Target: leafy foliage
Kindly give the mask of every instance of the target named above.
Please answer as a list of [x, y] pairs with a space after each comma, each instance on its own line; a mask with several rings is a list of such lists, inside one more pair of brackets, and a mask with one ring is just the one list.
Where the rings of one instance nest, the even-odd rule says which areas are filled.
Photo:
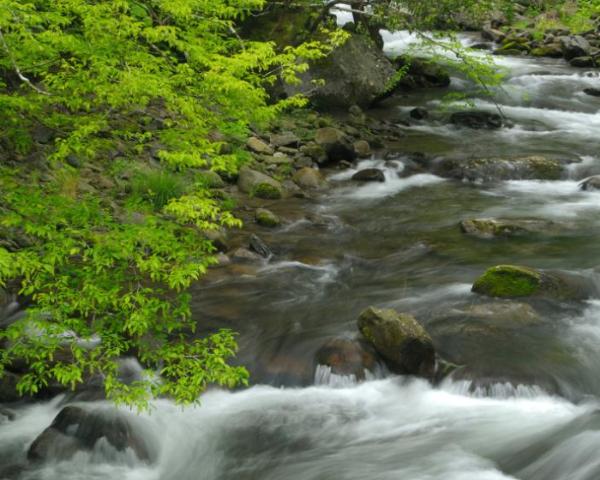
[[[213, 247], [202, 232], [241, 224], [201, 181], [185, 188], [172, 174], [202, 168], [232, 173], [246, 158], [238, 147], [248, 134], [248, 125], [267, 125], [282, 109], [303, 104], [301, 97], [270, 104], [265, 88], [280, 78], [290, 81], [307, 66], [304, 60], [319, 57], [344, 38], [338, 32], [330, 35], [331, 42], [310, 42], [276, 51], [273, 43], [244, 41], [236, 33], [237, 24], [263, 7], [263, 0], [1, 0], [0, 7], [0, 149], [3, 158], [0, 173], [3, 201], [0, 211], [0, 229], [7, 239], [0, 248], [0, 287], [10, 285], [33, 302], [27, 316], [1, 332], [0, 372], [23, 360], [30, 367], [17, 386], [20, 392], [34, 394], [54, 382], [73, 388], [89, 376], [102, 375], [109, 398], [143, 407], [153, 395], [168, 395], [183, 403], [193, 402], [208, 384], [232, 386], [247, 382], [247, 371], [227, 363], [237, 350], [233, 332], [221, 330], [199, 339], [194, 332], [199, 319], [191, 317], [188, 288], [214, 262]], [[126, 386], [118, 378], [118, 358], [134, 354], [147, 369], [145, 381]], [[114, 171], [150, 161], [159, 160], [161, 172], [134, 177], [131, 188], [121, 188], [129, 180], [114, 175]], [[152, 206], [145, 209], [133, 196]]]

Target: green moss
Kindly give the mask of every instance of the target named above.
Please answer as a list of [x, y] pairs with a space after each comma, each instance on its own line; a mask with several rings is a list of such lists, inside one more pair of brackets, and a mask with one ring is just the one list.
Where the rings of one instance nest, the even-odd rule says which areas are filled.
[[259, 183], [253, 188], [251, 192], [251, 196], [263, 199], [272, 199], [274, 200], [282, 198], [282, 194], [281, 190], [277, 187], [268, 183]]
[[272, 228], [279, 226], [281, 222], [279, 218], [276, 215], [269, 211], [264, 209], [259, 209], [256, 213], [255, 218], [257, 223], [262, 226]]
[[541, 274], [537, 271], [527, 267], [507, 265], [500, 265], [489, 269], [480, 277], [476, 280], [471, 291], [478, 293], [495, 297], [522, 297], [531, 295], [536, 293], [541, 285]]

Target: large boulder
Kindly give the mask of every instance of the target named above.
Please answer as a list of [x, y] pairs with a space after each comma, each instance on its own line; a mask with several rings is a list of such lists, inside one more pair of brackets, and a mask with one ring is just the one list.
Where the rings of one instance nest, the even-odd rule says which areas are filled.
[[342, 131], [333, 127], [325, 127], [317, 130], [315, 134], [315, 140], [316, 146], [321, 148], [325, 153], [328, 162], [338, 162], [343, 160], [348, 161], [353, 161], [357, 156], [353, 143], [349, 137]]
[[579, 35], [575, 35], [573, 36], [564, 36], [560, 38], [560, 42], [562, 49], [564, 58], [569, 61], [575, 58], [580, 57], [584, 57], [589, 56], [592, 48], [589, 42], [583, 37]]
[[472, 287], [473, 292], [491, 297], [508, 298], [530, 297], [554, 300], [582, 300], [592, 297], [596, 292], [596, 287], [591, 281], [581, 276], [561, 271], [551, 271], [539, 270], [524, 266], [506, 265], [499, 265], [489, 269], [475, 281]]
[[304, 167], [297, 171], [293, 176], [293, 180], [295, 184], [304, 189], [319, 189], [324, 187], [327, 183], [320, 171], [310, 167]]
[[280, 199], [283, 195], [283, 189], [280, 183], [271, 177], [267, 175], [247, 167], [242, 167], [240, 170], [237, 184], [239, 189], [243, 192], [256, 197], [266, 199]]
[[539, 219], [503, 218], [473, 218], [460, 221], [460, 227], [463, 233], [480, 238], [487, 239], [501, 237], [510, 237], [531, 234], [542, 234], [554, 232], [561, 228], [556, 223], [548, 220]]
[[119, 452], [130, 448], [140, 460], [150, 462], [153, 456], [148, 445], [144, 440], [142, 433], [136, 430], [129, 419], [124, 415], [113, 410], [103, 409], [90, 410], [75, 406], [66, 406], [57, 415], [50, 426], [43, 431], [32, 443], [27, 454], [28, 459], [32, 461], [59, 461], [69, 459], [79, 451], [91, 451], [102, 439]]
[[377, 355], [371, 346], [364, 341], [344, 338], [334, 338], [329, 340], [323, 345], [319, 349], [316, 353], [316, 364], [330, 367], [333, 374], [348, 376], [352, 375], [359, 380], [364, 380], [368, 370], [372, 372], [376, 369], [377, 363]]
[[370, 307], [362, 312], [358, 320], [358, 327], [365, 340], [370, 343], [384, 360], [391, 371], [401, 374], [421, 375], [429, 377], [433, 374], [435, 359], [435, 353], [432, 341], [429, 335], [413, 316], [399, 313], [391, 309], [382, 309]]
[[450, 121], [455, 125], [475, 129], [497, 129], [503, 127], [503, 119], [499, 114], [485, 111], [462, 111], [453, 113], [450, 117]]
[[406, 71], [395, 87], [397, 89], [410, 90], [418, 88], [444, 88], [450, 86], [451, 80], [448, 71], [431, 60], [407, 57], [397, 57], [394, 61], [397, 68], [402, 69]]
[[500, 158], [481, 158], [461, 159], [443, 158], [433, 166], [434, 173], [447, 178], [464, 179], [474, 181], [523, 180], [556, 180], [562, 177], [564, 170], [564, 161], [540, 156], [530, 156], [526, 157]]
[[[321, 109], [329, 109], [333, 108], [346, 109], [353, 105], [367, 107], [371, 105], [387, 93], [392, 79], [395, 73], [394, 67], [378, 46], [366, 36], [360, 35], [352, 35], [345, 43], [323, 59], [312, 62], [308, 71], [300, 75], [301, 84], [297, 85], [287, 85], [283, 88], [289, 96], [299, 93], [307, 95], [313, 105]], [[319, 84], [316, 80], [324, 80], [324, 84]]]
[[357, 172], [352, 176], [352, 180], [356, 181], [365, 182], [385, 182], [385, 176], [383, 171], [379, 169], [375, 168], [367, 168]]

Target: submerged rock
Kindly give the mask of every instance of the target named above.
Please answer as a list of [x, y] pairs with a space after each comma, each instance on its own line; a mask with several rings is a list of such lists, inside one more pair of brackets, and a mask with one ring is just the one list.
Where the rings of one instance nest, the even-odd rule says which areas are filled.
[[385, 182], [385, 176], [382, 170], [375, 168], [367, 168], [369, 169], [364, 169], [357, 172], [352, 176], [352, 180], [356, 181], [365, 182]]
[[582, 182], [579, 186], [581, 190], [588, 191], [600, 190], [600, 175], [598, 175], [590, 177]]
[[543, 271], [524, 266], [506, 265], [499, 265], [489, 269], [474, 282], [472, 292], [492, 297], [510, 298], [531, 297], [559, 300], [581, 300], [589, 298], [594, 294], [596, 289], [590, 281], [581, 276], [559, 271]]
[[265, 199], [279, 199], [283, 197], [283, 189], [280, 183], [271, 177], [267, 175], [247, 167], [242, 167], [240, 170], [238, 180], [238, 188], [243, 192], [255, 197]]
[[444, 158], [433, 166], [434, 173], [447, 178], [465, 179], [472, 181], [525, 180], [556, 180], [562, 177], [564, 170], [564, 162], [541, 156], [529, 156], [527, 157], [503, 158], [461, 159]]
[[487, 239], [497, 237], [509, 237], [534, 233], [547, 233], [552, 230], [556, 230], [557, 226], [554, 222], [548, 220], [532, 219], [515, 219], [493, 218], [480, 218], [478, 219], [465, 219], [460, 222], [460, 227], [463, 233], [481, 238]]
[[390, 370], [396, 373], [402, 374], [421, 375], [429, 377], [434, 373], [435, 353], [432, 341], [429, 335], [413, 316], [399, 313], [391, 309], [381, 309], [370, 307], [362, 312], [358, 320], [358, 328], [363, 336], [375, 349], [385, 361]]
[[99, 441], [104, 440], [117, 451], [131, 449], [140, 460], [151, 462], [152, 456], [149, 448], [140, 432], [136, 432], [129, 420], [123, 415], [115, 411], [103, 410], [89, 410], [74, 406], [68, 406], [63, 408], [55, 418], [50, 426], [39, 435], [30, 446], [27, 456], [30, 461], [56, 461], [67, 460], [80, 451], [88, 451], [93, 449]]
[[365, 371], [374, 371], [377, 364], [377, 357], [375, 352], [370, 345], [363, 341], [344, 338], [333, 338], [326, 342], [316, 353], [316, 364], [330, 367], [333, 374], [342, 375], [353, 375], [358, 380], [365, 380]]
[[463, 111], [453, 113], [450, 118], [451, 123], [456, 124], [454, 125], [476, 129], [498, 129], [502, 127], [504, 122], [500, 114], [483, 111]]
[[261, 238], [254, 234], [250, 236], [249, 245], [250, 249], [259, 255], [264, 258], [269, 258], [272, 254], [271, 250], [265, 242]]
[[590, 96], [600, 97], [600, 88], [586, 88], [585, 90], [584, 88], [584, 93]]

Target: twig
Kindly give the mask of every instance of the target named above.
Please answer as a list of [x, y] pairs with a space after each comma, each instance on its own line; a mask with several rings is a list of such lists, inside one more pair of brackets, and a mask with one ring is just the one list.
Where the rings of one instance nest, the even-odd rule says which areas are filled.
[[21, 71], [7, 43], [3, 34], [2, 30], [0, 28], [0, 41], [4, 48], [19, 79], [26, 84], [31, 88], [38, 93], [43, 95], [50, 96], [51, 94], [33, 84], [30, 79], [25, 76]]

